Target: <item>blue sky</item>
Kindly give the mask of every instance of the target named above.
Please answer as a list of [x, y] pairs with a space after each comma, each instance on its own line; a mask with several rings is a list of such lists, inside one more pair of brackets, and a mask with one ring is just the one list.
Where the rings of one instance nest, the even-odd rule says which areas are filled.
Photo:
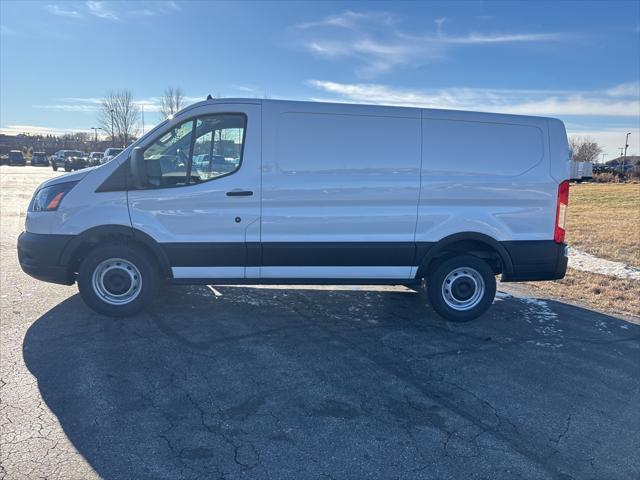
[[94, 126], [100, 97], [113, 89], [129, 88], [144, 108], [147, 127], [159, 121], [158, 99], [167, 86], [181, 87], [190, 102], [212, 95], [374, 103], [479, 110], [561, 117], [571, 134], [590, 135], [603, 144], [609, 159], [616, 156], [627, 132], [632, 132], [629, 153], [640, 155], [640, 2], [388, 2], [245, 2], [67, 1], [23, 2], [3, 0], [0, 4], [0, 128], [3, 132], [88, 130]]

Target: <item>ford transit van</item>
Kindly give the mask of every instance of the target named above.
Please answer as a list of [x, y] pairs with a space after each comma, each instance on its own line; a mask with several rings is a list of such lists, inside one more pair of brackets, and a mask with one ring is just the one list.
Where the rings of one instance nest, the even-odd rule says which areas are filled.
[[419, 286], [424, 278], [432, 307], [446, 320], [467, 321], [481, 315], [494, 301], [497, 274], [504, 281], [552, 280], [564, 277], [567, 263], [564, 233], [568, 197], [569, 151], [564, 125], [558, 119], [429, 109], [267, 100], [215, 99], [191, 105], [153, 129], [107, 164], [47, 180], [37, 189], [29, 205], [25, 231], [18, 240], [19, 261], [24, 272], [40, 280], [69, 285], [77, 282], [83, 300], [98, 313], [115, 316], [134, 315], [150, 302], [163, 282], [218, 284], [394, 284]]

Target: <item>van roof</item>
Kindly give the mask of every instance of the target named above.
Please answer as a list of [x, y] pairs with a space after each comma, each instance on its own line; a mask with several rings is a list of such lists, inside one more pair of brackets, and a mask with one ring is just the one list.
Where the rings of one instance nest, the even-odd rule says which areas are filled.
[[414, 115], [419, 115], [419, 112], [427, 112], [431, 115], [452, 119], [456, 117], [468, 118], [470, 116], [477, 117], [490, 116], [494, 117], [494, 120], [501, 117], [510, 122], [513, 122], [518, 119], [535, 120], [539, 121], [544, 119], [557, 120], [551, 117], [513, 114], [451, 109], [442, 109], [423, 107], [401, 106], [374, 104], [364, 104], [345, 102], [326, 102], [271, 99], [229, 97], [231, 98], [216, 98], [209, 100], [204, 100], [191, 105], [185, 108], [189, 109], [213, 103], [216, 104], [248, 104], [261, 105], [270, 103], [291, 104], [300, 107], [304, 106], [310, 108], [325, 106], [340, 106], [344, 108], [384, 109], [392, 110], [410, 112]]

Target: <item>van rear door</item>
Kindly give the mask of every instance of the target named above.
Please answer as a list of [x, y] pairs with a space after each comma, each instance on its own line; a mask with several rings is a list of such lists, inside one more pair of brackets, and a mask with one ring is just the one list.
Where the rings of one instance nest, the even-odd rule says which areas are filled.
[[147, 174], [145, 189], [128, 191], [129, 210], [133, 227], [146, 233], [156, 240], [167, 254], [174, 279], [206, 279], [244, 278], [248, 260], [247, 240], [259, 241], [261, 144], [261, 105], [252, 104], [210, 103], [187, 111], [175, 118], [160, 132], [140, 145], [144, 152], [144, 163]]

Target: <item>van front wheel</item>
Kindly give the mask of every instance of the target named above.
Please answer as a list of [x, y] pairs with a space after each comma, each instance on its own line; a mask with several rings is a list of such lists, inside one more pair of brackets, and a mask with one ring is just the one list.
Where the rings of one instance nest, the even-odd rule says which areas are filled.
[[470, 255], [462, 255], [447, 259], [438, 264], [427, 280], [427, 290], [430, 304], [439, 315], [449, 321], [464, 322], [475, 319], [487, 310], [492, 304], [496, 291], [496, 282], [494, 274], [490, 266], [480, 258]]
[[121, 317], [134, 315], [146, 307], [154, 297], [160, 282], [160, 277], [156, 262], [143, 250], [135, 246], [125, 244], [121, 245], [112, 244], [99, 247], [91, 251], [81, 263], [78, 274], [78, 285], [81, 296], [87, 305], [98, 313], [109, 316]]

